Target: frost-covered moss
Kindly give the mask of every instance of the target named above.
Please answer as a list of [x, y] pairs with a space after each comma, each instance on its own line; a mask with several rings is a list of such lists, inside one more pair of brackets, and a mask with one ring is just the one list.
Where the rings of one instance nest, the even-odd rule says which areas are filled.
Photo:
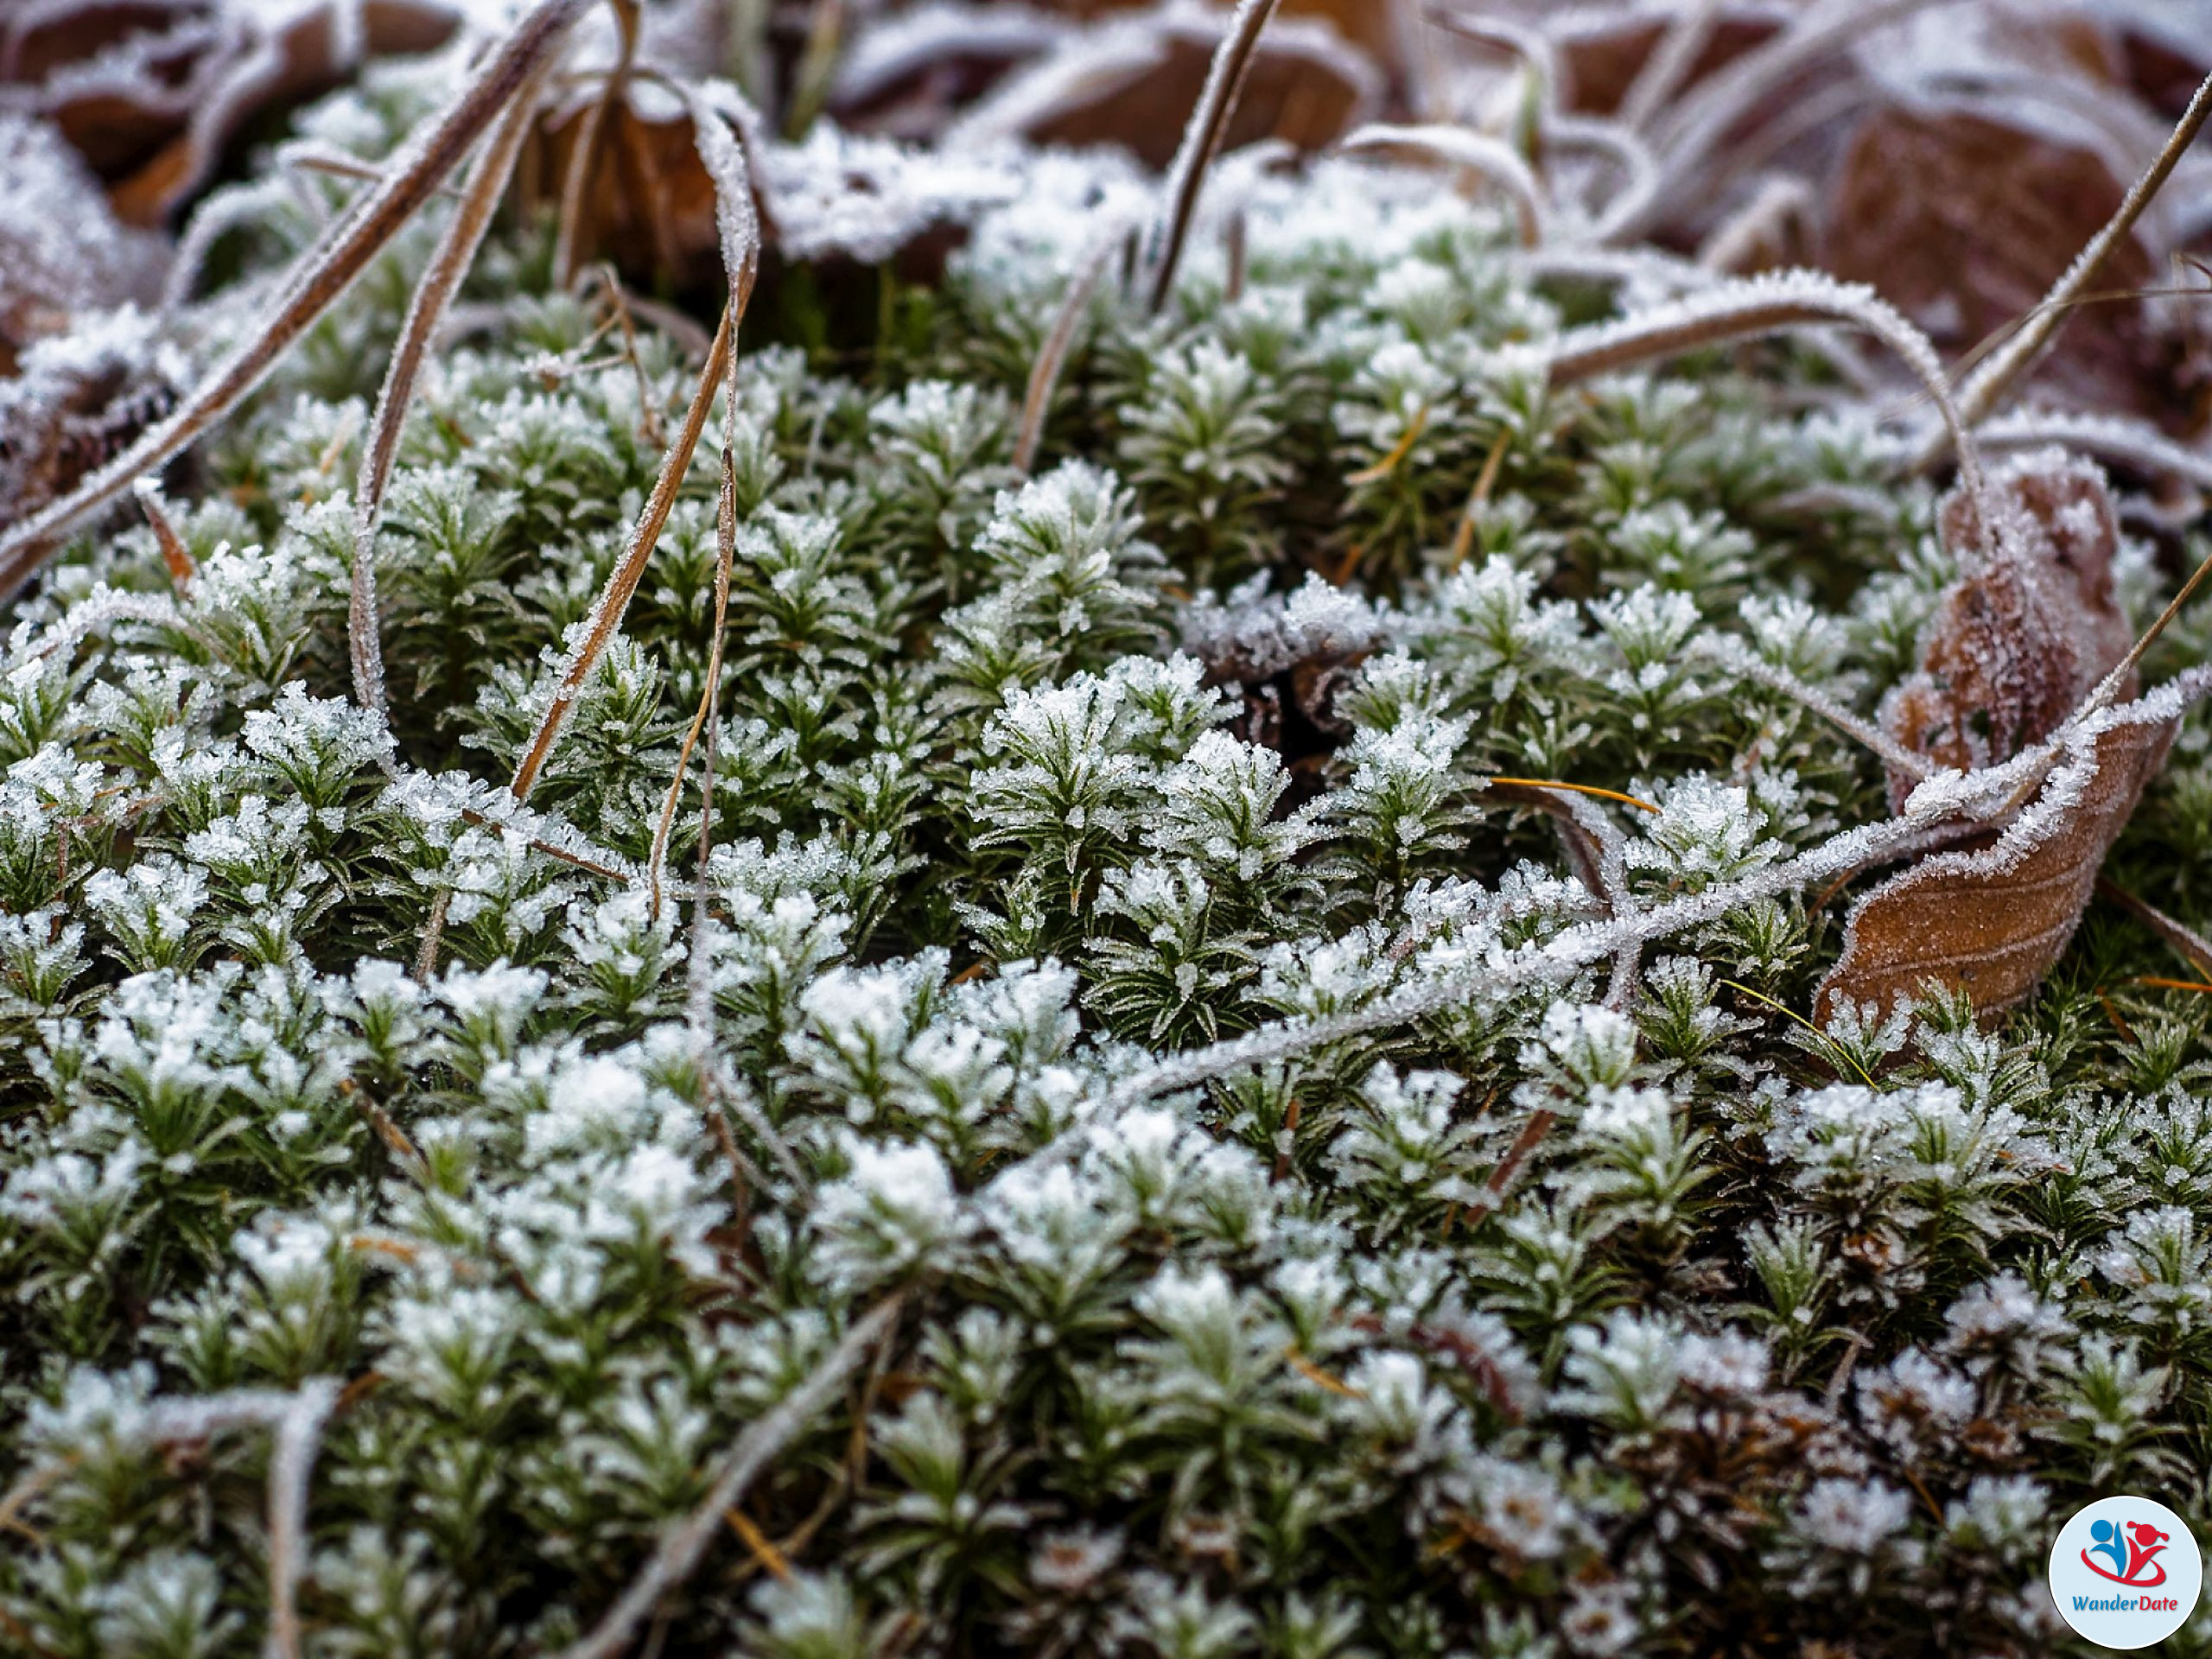
[[[1770, 346], [1552, 392], [1529, 346], [1622, 302], [1610, 289], [1544, 277], [1497, 220], [1416, 180], [1337, 164], [1250, 185], [1240, 291], [1205, 238], [1161, 318], [1107, 286], [1062, 380], [1034, 477], [1010, 465], [1028, 362], [1096, 226], [1045, 199], [991, 215], [893, 340], [842, 361], [748, 332], [738, 385], [737, 537], [702, 922], [690, 912], [699, 815], [680, 811], [659, 908], [643, 874], [708, 658], [721, 437], [713, 429], [626, 620], [524, 812], [503, 791], [659, 460], [644, 404], [672, 421], [696, 370], [664, 334], [613, 359], [596, 302], [544, 291], [543, 235], [510, 232], [418, 400], [378, 541], [390, 727], [347, 700], [348, 489], [378, 365], [431, 234], [414, 232], [172, 489], [197, 575], [175, 592], [151, 532], [118, 520], [80, 541], [19, 610], [0, 682], [0, 1648], [45, 1655], [243, 1654], [267, 1619], [272, 1439], [330, 1411], [307, 1484], [306, 1652], [550, 1653], [594, 1623], [747, 1427], [801, 1386], [848, 1326], [899, 1297], [889, 1333], [769, 1468], [654, 1630], [659, 1652], [1224, 1654], [2045, 1651], [2056, 1637], [2040, 1567], [2056, 1520], [2086, 1495], [2148, 1489], [2201, 1516], [2212, 1390], [2212, 1148], [2198, 1002], [2131, 989], [2157, 947], [2099, 914], [2034, 1008], [1988, 1032], [1961, 1006], [1809, 1033], [1793, 1021], [1835, 946], [1837, 900], [1802, 889], [1739, 904], [1627, 961], [1522, 970], [1605, 905], [1518, 777], [1616, 791], [1581, 810], [1625, 906], [1720, 888], [1884, 813], [1878, 762], [1729, 658], [1746, 651], [1862, 711], [1904, 672], [1948, 564], [1887, 437], [1816, 347]], [[2121, 880], [2196, 913], [2212, 786], [2191, 738], [2121, 851]], [[1421, 1016], [1174, 1084], [1179, 1051], [1428, 990]], [[365, 149], [413, 109], [403, 79], [316, 116]], [[312, 233], [289, 194], [255, 220], [249, 273]], [[687, 960], [699, 927], [712, 1058], [686, 1020]], [[2159, 578], [2134, 549], [2121, 578], [2139, 602]]]

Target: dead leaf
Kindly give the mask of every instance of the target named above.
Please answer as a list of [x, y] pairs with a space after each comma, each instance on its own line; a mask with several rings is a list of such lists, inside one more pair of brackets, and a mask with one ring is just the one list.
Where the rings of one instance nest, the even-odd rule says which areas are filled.
[[[2119, 207], [2129, 184], [2088, 142], [2075, 142], [2024, 111], [2000, 116], [1987, 107], [1914, 110], [1891, 105], [1862, 120], [1837, 172], [1825, 214], [1824, 265], [1841, 279], [1868, 283], [1949, 352], [1964, 351], [2028, 314]], [[2187, 405], [2174, 395], [2177, 347], [2152, 327], [2142, 301], [2105, 302], [2080, 308], [2037, 372], [2041, 396], [2107, 412], [2123, 410], [2171, 424]], [[2097, 286], [2107, 292], [2158, 285], [2156, 257], [2139, 235], [2116, 247]]]
[[0, 381], [0, 525], [15, 524], [67, 492], [169, 412], [180, 391], [158, 354], [147, 349], [143, 335], [130, 334], [119, 325], [110, 332], [35, 345], [25, 355], [21, 375]]
[[1985, 849], [1933, 854], [1866, 895], [1849, 915], [1842, 957], [1821, 986], [1815, 1001], [1816, 1019], [1825, 1023], [1842, 1005], [1891, 1007], [1902, 998], [1923, 995], [1930, 981], [1966, 994], [1985, 1015], [2012, 1007], [2031, 995], [2068, 946], [2091, 897], [2102, 861], [2126, 825], [2144, 789], [2162, 766], [2177, 728], [2172, 721], [2120, 724], [2095, 739], [2085, 754], [2045, 785], [2044, 795], [2013, 826]]
[[41, 121], [0, 113], [0, 377], [15, 374], [20, 353], [35, 340], [67, 332], [79, 314], [111, 308], [129, 301], [149, 302], [157, 295], [167, 250], [157, 237], [126, 229], [108, 212], [93, 176], [54, 127]]
[[[2101, 474], [2086, 462], [2051, 451], [2024, 458], [1989, 480], [1990, 512], [2005, 519], [2006, 534], [1989, 535], [1961, 491], [1943, 504], [1946, 541], [1974, 562], [1947, 594], [1931, 625], [1920, 669], [1885, 702], [1882, 723], [1889, 736], [1940, 766], [1967, 770], [2000, 764], [2059, 732], [2086, 696], [2128, 655], [2133, 638], [2113, 597], [2111, 563], [2118, 544], [2116, 518]], [[1993, 1014], [2027, 998], [2063, 952], [2084, 912], [2103, 861], [2164, 760], [2177, 728], [2173, 720], [2135, 720], [2070, 745], [2032, 799], [2001, 832], [1976, 832], [1963, 848], [1931, 854], [1864, 896], [1849, 914], [1841, 957], [1819, 988], [1815, 1010], [1823, 1022], [1842, 1006], [1889, 1006], [1935, 983], [1967, 995], [1981, 1014]], [[1892, 771], [1891, 793], [1901, 809], [1914, 781]], [[2119, 695], [2131, 697], [2138, 689], [2132, 671]]]
[[[1967, 770], [1999, 763], [2050, 734], [2127, 651], [2134, 634], [2115, 603], [2111, 571], [2120, 531], [2101, 473], [2088, 462], [2048, 452], [2022, 458], [1990, 481], [1993, 511], [2008, 518], [2010, 547], [1980, 561], [1947, 590], [1930, 627], [1920, 668], [1885, 699], [1881, 723], [1891, 737], [1940, 766]], [[1991, 547], [1963, 491], [1944, 501], [1940, 516], [1945, 544], [1955, 550]], [[1913, 780], [1892, 775], [1892, 803], [1901, 808]]]

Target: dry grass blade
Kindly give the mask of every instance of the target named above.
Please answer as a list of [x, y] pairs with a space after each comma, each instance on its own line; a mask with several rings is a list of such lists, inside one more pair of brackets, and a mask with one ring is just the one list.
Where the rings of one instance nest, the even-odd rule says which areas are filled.
[[[1027, 385], [1012, 463], [1016, 471], [1026, 476], [1033, 468], [1048, 417], [1052, 394], [1104, 274], [1122, 242], [1125, 227], [1116, 223], [1100, 237], [1075, 274], [1033, 366]], [[1231, 257], [1232, 273], [1240, 273], [1242, 257]]]
[[2140, 473], [2171, 474], [2201, 491], [2212, 492], [2212, 455], [2177, 442], [2145, 421], [2071, 410], [2035, 409], [1997, 416], [1976, 429], [1976, 443], [1985, 453], [1998, 449], [2039, 448], [2056, 444], [2103, 457]]
[[1171, 293], [1205, 176], [1224, 140], [1263, 29], [1281, 0], [1241, 0], [1211, 65], [1208, 78], [1189, 121], [1169, 175], [1166, 211], [1154, 232], [1148, 257], [1150, 277], [1149, 308], [1155, 313], [1163, 308]]
[[1618, 105], [1618, 119], [1632, 131], [1643, 131], [1681, 88], [1712, 36], [1719, 10], [1719, 0], [1690, 0], [1671, 20], [1658, 43], [1642, 65]]
[[582, 690], [618, 630], [677, 499], [727, 365], [734, 327], [732, 311], [727, 308], [683, 423], [666, 454], [652, 492], [621, 556], [596, 601], [583, 635], [563, 666], [552, 701], [527, 747], [510, 787], [517, 800], [528, 800]]
[[316, 1451], [326, 1424], [340, 1397], [340, 1384], [333, 1377], [315, 1377], [306, 1382], [278, 1423], [269, 1475], [268, 1517], [270, 1611], [267, 1648], [270, 1659], [301, 1659], [302, 1640], [297, 1595], [308, 1552], [308, 1492]]
[[375, 535], [416, 379], [448, 307], [472, 265], [537, 116], [537, 98], [564, 31], [557, 31], [548, 41], [531, 70], [516, 87], [486, 149], [480, 155], [458, 209], [448, 224], [414, 295], [378, 399], [356, 484], [348, 638], [356, 699], [365, 709], [384, 713], [386, 701], [375, 587]]
[[[2205, 79], [2149, 168], [2139, 178], [2113, 216], [2060, 277], [2024, 327], [1976, 369], [1957, 395], [1961, 414], [1970, 427], [1988, 416], [2046, 350], [2070, 315], [2071, 302], [2087, 289], [2113, 251], [2127, 236], [2212, 113], [2212, 77]], [[1922, 465], [1932, 465], [1942, 458], [1940, 446], [1923, 454]]]
[[1966, 431], [1935, 350], [1927, 337], [1867, 288], [1842, 284], [1818, 272], [1796, 270], [1684, 296], [1649, 317], [1634, 317], [1567, 332], [1552, 347], [1550, 372], [1554, 385], [1568, 385], [1671, 355], [1803, 327], [1839, 324], [1875, 335], [1912, 371], [1936, 404], [1957, 448], [1961, 479], [1971, 499], [1980, 500], [1984, 489], [1977, 452]]
[[158, 480], [149, 475], [136, 480], [133, 490], [150, 525], [174, 586], [181, 593], [196, 574], [196, 563], [169, 517], [162, 498]]
[[[683, 741], [654, 836], [649, 863], [650, 900], [655, 918], [660, 914], [666, 853], [691, 753], [703, 728], [707, 736], [700, 868], [702, 906], [714, 794], [712, 772], [726, 616], [736, 534], [734, 458], [738, 412], [734, 348], [728, 351], [722, 469], [717, 513], [718, 549], [712, 639], [700, 703]], [[718, 234], [731, 295], [725, 329], [734, 333], [749, 302], [760, 266], [760, 238], [747, 156], [706, 99], [696, 92], [687, 92], [698, 154], [715, 187]]]
[[1601, 155], [1618, 169], [1622, 180], [1599, 207], [1587, 203], [1583, 210], [1589, 215], [1587, 238], [1599, 244], [1608, 243], [1643, 213], [1657, 185], [1657, 162], [1646, 144], [1633, 130], [1615, 120], [1573, 116], [1554, 117], [1548, 132], [1553, 151], [1580, 149]]
[[2208, 979], [2212, 982], [2212, 943], [2191, 928], [2101, 874], [2095, 884], [2095, 893], [2127, 911]]
[[894, 1294], [853, 1324], [836, 1347], [791, 1394], [744, 1432], [719, 1471], [705, 1499], [692, 1513], [667, 1529], [649, 1563], [592, 1631], [562, 1651], [556, 1659], [616, 1659], [664, 1596], [690, 1577], [717, 1533], [724, 1517], [766, 1466], [807, 1429], [869, 1351], [889, 1333], [900, 1312], [900, 1298]]
[[1339, 148], [1352, 155], [1413, 150], [1431, 156], [1459, 170], [1465, 177], [1493, 183], [1503, 190], [1514, 204], [1518, 242], [1525, 248], [1541, 245], [1546, 215], [1541, 185], [1524, 158], [1510, 145], [1492, 137], [1452, 125], [1409, 126], [1370, 124], [1346, 136]]
[[1652, 120], [1649, 134], [1662, 159], [1662, 177], [1648, 212], [1624, 230], [1639, 233], [1681, 193], [1707, 188], [1707, 162], [1711, 152], [1766, 99], [1820, 59], [1843, 49], [1866, 33], [1931, 6], [1951, 3], [1951, 0], [1827, 0], [1807, 10], [1791, 28], [1719, 71]]
[[598, 163], [609, 118], [623, 97], [636, 51], [639, 22], [637, 0], [609, 0], [619, 26], [618, 59], [607, 74], [600, 96], [588, 110], [563, 186], [553, 266], [558, 280], [564, 289], [574, 282], [581, 259], [579, 246], [588, 194], [598, 175]]
[[257, 385], [289, 347], [327, 309], [447, 178], [490, 122], [548, 58], [590, 0], [539, 0], [487, 57], [462, 93], [387, 168], [384, 181], [357, 202], [329, 237], [301, 261], [273, 305], [267, 326], [226, 358], [172, 412], [70, 492], [0, 533], [0, 600], [12, 594], [41, 565], [67, 531], [195, 440]]

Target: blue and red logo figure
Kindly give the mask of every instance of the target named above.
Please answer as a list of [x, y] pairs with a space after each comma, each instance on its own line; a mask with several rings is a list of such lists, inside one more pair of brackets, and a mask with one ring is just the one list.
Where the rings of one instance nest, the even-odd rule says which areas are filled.
[[[2165, 1567], [2155, 1558], [2171, 1545], [2171, 1535], [2145, 1522], [2119, 1522], [2100, 1518], [2091, 1527], [2092, 1545], [2080, 1552], [2082, 1563], [2104, 1580], [2133, 1587], [2149, 1588], [2163, 1585], [2166, 1580]], [[2112, 1566], [2102, 1565], [2092, 1556], [2108, 1557]]]

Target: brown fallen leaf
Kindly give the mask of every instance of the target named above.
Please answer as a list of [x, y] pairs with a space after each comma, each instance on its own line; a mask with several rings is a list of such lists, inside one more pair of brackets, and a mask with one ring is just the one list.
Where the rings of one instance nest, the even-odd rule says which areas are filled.
[[42, 121], [0, 112], [0, 376], [14, 375], [21, 353], [35, 340], [66, 333], [79, 314], [108, 309], [129, 301], [150, 302], [158, 293], [166, 251], [157, 236], [124, 228], [107, 209], [92, 175], [54, 127]]
[[[1969, 348], [2031, 312], [2053, 283], [2120, 206], [2129, 183], [2091, 143], [2077, 142], [2022, 109], [2000, 115], [1986, 106], [1878, 109], [1863, 119], [1838, 169], [1824, 214], [1823, 264], [1840, 277], [1868, 283], [1951, 353]], [[2180, 349], [2138, 298], [2081, 307], [2038, 372], [2038, 394], [2075, 406], [2137, 414], [2172, 426], [2189, 407], [2175, 392]], [[2139, 232], [2115, 249], [2096, 286], [2110, 293], [2158, 286], [2158, 257]]]
[[1965, 993], [1983, 1015], [2001, 1012], [2029, 996], [2065, 950], [2084, 913], [2105, 857], [2124, 830], [2145, 786], [2162, 766], [2176, 731], [2175, 721], [2120, 724], [2094, 739], [2086, 754], [2056, 772], [2021, 819], [1985, 848], [1933, 854], [1866, 895], [1850, 912], [1842, 957], [1818, 989], [1815, 1018], [1824, 1023], [1842, 1007], [1873, 1004], [1886, 1010], [1901, 999], [1923, 995], [1930, 982]]
[[[1947, 540], [1969, 566], [1947, 593], [1931, 625], [1920, 670], [1885, 700], [1881, 724], [1891, 739], [1941, 767], [1973, 770], [1998, 766], [2069, 728], [2076, 733], [2017, 817], [1994, 835], [1961, 823], [1966, 846], [1930, 854], [1862, 897], [1849, 913], [1841, 956], [1817, 991], [1815, 1016], [1824, 1022], [1843, 1006], [1889, 1007], [1934, 984], [1966, 994], [1985, 1015], [2012, 1006], [2030, 995], [2069, 944], [2092, 894], [2101, 866], [2164, 759], [2177, 728], [2172, 718], [2132, 719], [2086, 736], [2067, 722], [2099, 684], [2128, 658], [2133, 638], [2113, 599], [2111, 565], [2118, 543], [2116, 519], [2101, 474], [2087, 463], [2051, 450], [2017, 461], [1987, 481], [1991, 514], [2004, 520], [1999, 534], [1981, 524], [1962, 491], [1946, 499], [1942, 516]], [[1902, 810], [1916, 781], [1892, 767], [1890, 791]], [[2131, 698], [2138, 688], [2132, 667], [2113, 692]]]
[[[1891, 738], [1938, 766], [1968, 770], [1999, 763], [2050, 734], [2128, 651], [2134, 634], [2114, 600], [2112, 570], [2119, 543], [2118, 521], [2101, 472], [2087, 462], [2048, 451], [2023, 457], [1989, 480], [1993, 512], [2006, 516], [2009, 533], [1999, 550], [1976, 523], [1973, 504], [1961, 490], [1945, 499], [1939, 517], [1947, 547], [1992, 550], [1945, 592], [1930, 626], [1920, 667], [1885, 700], [1881, 724]], [[1892, 803], [1901, 809], [1916, 780], [1891, 772]], [[2121, 695], [2137, 690], [2132, 674]]]

